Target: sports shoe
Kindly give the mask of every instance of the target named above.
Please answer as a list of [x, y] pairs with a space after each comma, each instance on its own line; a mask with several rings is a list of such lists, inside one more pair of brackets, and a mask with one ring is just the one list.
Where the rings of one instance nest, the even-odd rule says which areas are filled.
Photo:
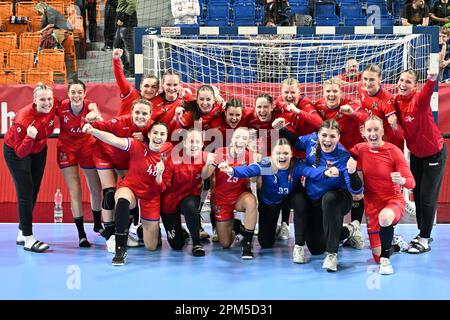
[[16, 241], [16, 244], [19, 245], [25, 245], [25, 237], [23, 235], [22, 230], [19, 229], [18, 234]]
[[380, 263], [379, 274], [386, 275], [390, 275], [394, 273], [394, 271], [389, 259], [389, 258], [380, 257]]
[[218, 233], [217, 235], [217, 231], [215, 228], [213, 231], [212, 242], [219, 242]]
[[116, 242], [115, 239], [115, 235], [111, 235], [111, 236], [106, 242], [106, 247], [108, 252], [111, 253], [115, 253]]
[[196, 257], [206, 256], [205, 255], [205, 251], [201, 245], [195, 245], [194, 247], [193, 245], [192, 251], [192, 255]]
[[306, 263], [305, 257], [304, 254], [304, 247], [296, 244], [294, 247], [293, 252], [293, 262], [295, 263], [302, 264]]
[[199, 237], [200, 235], [200, 240], [207, 240], [211, 237], [210, 236], [204, 229], [201, 223], [200, 226], [200, 232]]
[[394, 236], [392, 242], [392, 246], [391, 248], [392, 252], [400, 252], [400, 251], [404, 252], [408, 250], [409, 248], [409, 244], [401, 237], [403, 236], [395, 235]]
[[349, 229], [350, 235], [346, 240], [344, 240], [343, 246], [349, 246], [354, 248], [360, 250], [364, 248], [364, 238], [362, 233], [360, 224], [358, 220], [355, 220], [346, 226]]
[[326, 253], [326, 256], [323, 263], [322, 268], [326, 269], [328, 271], [332, 272], [336, 272], [337, 270], [338, 261], [337, 258], [337, 253]]
[[141, 243], [140, 242], [129, 235], [127, 241], [127, 247], [137, 247], [141, 246]]
[[284, 221], [281, 225], [281, 227], [279, 233], [279, 239], [284, 240], [288, 240], [290, 236], [290, 230], [289, 225], [287, 225]]
[[242, 254], [241, 258], [245, 260], [250, 260], [254, 259], [254, 256], [252, 250], [252, 243], [250, 242], [242, 242]]
[[112, 260], [112, 265], [115, 266], [121, 266], [125, 264], [127, 256], [127, 248], [125, 247], [117, 247], [114, 258]]

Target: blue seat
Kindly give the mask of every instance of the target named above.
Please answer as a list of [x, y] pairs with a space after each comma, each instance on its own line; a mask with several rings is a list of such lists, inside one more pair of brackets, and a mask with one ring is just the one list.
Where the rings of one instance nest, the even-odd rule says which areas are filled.
[[315, 17], [332, 17], [330, 18], [336, 17], [336, 8], [334, 3], [324, 2], [317, 2], [316, 4], [315, 2], [314, 13]]
[[257, 24], [257, 23], [254, 17], [252, 18], [238, 18], [232, 19], [232, 24], [235, 26], [256, 26]]
[[205, 20], [205, 25], [208, 26], [229, 26], [229, 21], [228, 19], [212, 18], [208, 18], [208, 16]]
[[367, 17], [362, 16], [360, 17], [344, 17], [344, 26], [366, 26], [367, 24]]
[[308, 6], [306, 5], [300, 4], [302, 5], [292, 5], [291, 3], [291, 11], [292, 15], [297, 14], [308, 15], [309, 13]]
[[235, 19], [242, 19], [251, 18], [255, 19], [256, 13], [256, 8], [254, 3], [249, 3], [245, 4], [235, 4], [233, 9], [234, 15], [233, 15]]
[[326, 17], [316, 17], [315, 21], [317, 26], [339, 26], [339, 20], [336, 15], [335, 17], [328, 16]]
[[356, 4], [342, 3], [340, 7], [340, 17], [343, 18], [356, 17], [358, 18], [362, 16], [362, 8], [361, 4]]
[[229, 17], [229, 5], [227, 4], [213, 4], [209, 2], [207, 8], [207, 18], [220, 18], [224, 19]]

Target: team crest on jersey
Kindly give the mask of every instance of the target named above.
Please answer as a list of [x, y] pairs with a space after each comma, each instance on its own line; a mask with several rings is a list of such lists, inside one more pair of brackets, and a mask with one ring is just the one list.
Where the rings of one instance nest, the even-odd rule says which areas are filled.
[[65, 124], [66, 123], [69, 121], [69, 117], [65, 115], [63, 120]]
[[376, 110], [378, 109], [378, 104], [375, 102], [371, 105], [371, 109], [372, 108]]
[[335, 118], [337, 119], [335, 120], [341, 119], [343, 117], [343, 113], [342, 115], [341, 111], [338, 111], [336, 114]]
[[111, 121], [112, 123], [116, 123], [117, 121], [117, 119], [112, 119]]
[[22, 131], [20, 127], [17, 127], [17, 132], [20, 133]]
[[415, 118], [411, 116], [406, 116], [405, 118], [405, 122], [412, 122]]
[[60, 162], [62, 162], [66, 160], [67, 160], [67, 154], [63, 152], [62, 152], [60, 153], [59, 154], [59, 158]]
[[47, 126], [52, 127], [54, 123], [54, 120], [50, 120], [49, 125]]
[[329, 168], [333, 167], [334, 164], [333, 161], [329, 160], [326, 160], [326, 164], [327, 168]]

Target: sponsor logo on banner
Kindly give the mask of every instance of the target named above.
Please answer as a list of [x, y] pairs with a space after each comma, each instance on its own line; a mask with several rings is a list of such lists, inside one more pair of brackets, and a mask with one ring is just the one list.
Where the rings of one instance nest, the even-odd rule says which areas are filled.
[[161, 27], [161, 35], [164, 36], [174, 36], [181, 35], [181, 28], [179, 27]]

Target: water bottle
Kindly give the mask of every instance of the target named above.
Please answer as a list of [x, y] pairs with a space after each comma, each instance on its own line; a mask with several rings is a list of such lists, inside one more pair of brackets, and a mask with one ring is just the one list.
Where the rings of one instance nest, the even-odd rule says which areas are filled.
[[60, 189], [57, 189], [54, 198], [54, 202], [55, 206], [54, 207], [54, 223], [62, 223], [63, 219], [63, 212], [62, 203], [63, 197], [61, 192]]

